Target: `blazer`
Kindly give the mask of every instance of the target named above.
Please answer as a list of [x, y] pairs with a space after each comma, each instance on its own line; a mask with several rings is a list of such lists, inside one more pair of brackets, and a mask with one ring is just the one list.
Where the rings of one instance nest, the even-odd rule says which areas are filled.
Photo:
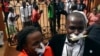
[[[57, 35], [53, 37], [52, 38], [49, 42], [49, 45], [52, 49], [54, 56], [62, 56], [62, 53], [64, 44], [66, 37], [66, 35], [64, 34], [59, 34], [61, 35]], [[85, 39], [84, 51], [83, 56], [100, 56], [100, 53], [99, 55], [100, 51], [100, 45], [96, 42], [88, 38]]]

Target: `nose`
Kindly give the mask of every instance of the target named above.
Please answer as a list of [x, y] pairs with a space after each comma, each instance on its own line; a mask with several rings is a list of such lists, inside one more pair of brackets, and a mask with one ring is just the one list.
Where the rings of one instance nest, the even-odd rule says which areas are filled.
[[78, 35], [79, 33], [80, 32], [76, 29], [74, 32], [75, 35]]

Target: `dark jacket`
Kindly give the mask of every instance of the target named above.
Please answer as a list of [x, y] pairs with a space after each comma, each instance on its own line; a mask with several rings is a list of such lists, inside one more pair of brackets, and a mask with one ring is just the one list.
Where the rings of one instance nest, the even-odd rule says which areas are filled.
[[[54, 55], [55, 56], [62, 56], [62, 53], [64, 44], [66, 37], [66, 35], [64, 34], [60, 34], [62, 35], [57, 35], [52, 38], [49, 43], [49, 47], [50, 45], [53, 51]], [[92, 39], [86, 38], [85, 41], [84, 51], [83, 56], [100, 56], [100, 45], [94, 41], [90, 40]], [[90, 52], [91, 50], [92, 52], [93, 53]]]

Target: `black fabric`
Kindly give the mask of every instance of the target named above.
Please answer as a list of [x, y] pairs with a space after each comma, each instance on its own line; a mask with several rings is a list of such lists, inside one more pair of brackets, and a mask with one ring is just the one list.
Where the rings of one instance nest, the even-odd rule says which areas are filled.
[[[77, 4], [77, 10], [82, 11], [86, 8], [86, 5], [85, 4]], [[78, 9], [78, 5], [80, 6]]]
[[10, 19], [12, 22], [15, 21], [15, 17], [10, 17]]
[[[84, 11], [85, 8], [86, 10], [86, 5], [85, 4], [74, 4], [76, 5], [73, 5], [71, 9], [73, 10]], [[79, 5], [79, 9], [78, 6], [78, 5]]]
[[42, 33], [42, 30], [40, 24], [37, 22], [32, 22], [32, 26], [39, 28], [39, 29]]
[[[62, 35], [57, 35], [53, 37], [52, 38], [49, 42], [49, 46], [52, 48], [54, 55], [55, 56], [62, 56], [62, 54], [65, 38], [66, 40], [66, 35], [64, 34], [60, 34]], [[85, 46], [83, 56], [100, 56], [99, 52], [100, 54], [100, 44], [99, 44], [93, 40], [89, 38], [86, 38], [85, 40], [85, 44], [84, 48]]]
[[56, 19], [52, 18], [49, 18], [50, 28], [51, 34], [54, 35], [56, 34]]
[[100, 56], [100, 44], [99, 44], [92, 39], [88, 38], [87, 37], [85, 41], [85, 45], [84, 48], [85, 46], [83, 56]]
[[89, 38], [100, 44], [100, 25], [99, 24], [95, 24], [90, 26], [89, 26], [87, 30], [88, 34], [87, 32]]
[[64, 42], [66, 38], [67, 37], [63, 34], [61, 35], [57, 35], [53, 37], [52, 38], [49, 42], [49, 46], [52, 48], [54, 56], [61, 56], [62, 54], [64, 43]]
[[4, 12], [4, 16], [5, 16], [4, 22], [7, 22], [9, 12]]

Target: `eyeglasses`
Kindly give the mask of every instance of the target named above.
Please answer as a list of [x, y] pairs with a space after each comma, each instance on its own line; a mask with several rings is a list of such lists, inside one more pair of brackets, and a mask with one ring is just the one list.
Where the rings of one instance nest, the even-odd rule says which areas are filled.
[[69, 25], [69, 29], [73, 30], [77, 30], [75, 29], [79, 30], [83, 30], [85, 28], [81, 26], [80, 27], [70, 26]]

